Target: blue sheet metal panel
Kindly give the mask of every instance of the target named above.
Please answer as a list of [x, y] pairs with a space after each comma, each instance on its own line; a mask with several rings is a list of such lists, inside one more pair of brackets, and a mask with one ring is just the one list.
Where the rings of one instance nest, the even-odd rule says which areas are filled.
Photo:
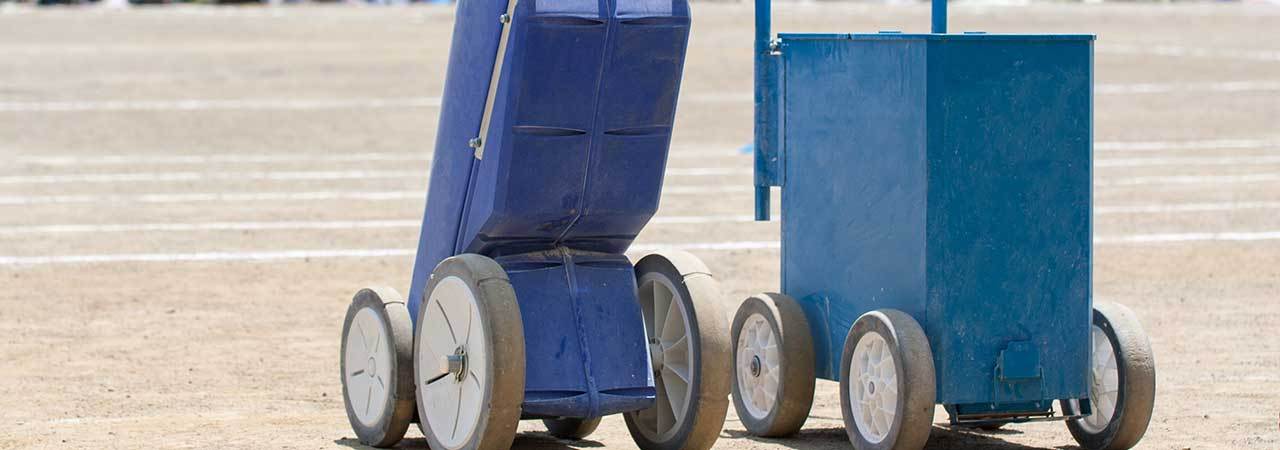
[[782, 289], [800, 300], [815, 330], [817, 376], [828, 379], [838, 379], [843, 340], [854, 320], [866, 311], [884, 307], [904, 310], [923, 322], [925, 305], [925, 118], [926, 69], [922, 63], [926, 49], [924, 42], [897, 43], [840, 39], [784, 41], [782, 50], [784, 98], [785, 180], [782, 193]]
[[[1006, 402], [1085, 397], [1090, 343], [1091, 275], [1092, 41], [1087, 38], [1052, 40], [980, 39], [930, 41], [928, 217], [929, 322], [925, 328], [937, 350], [938, 396], [945, 403]], [[1021, 376], [1039, 368], [1039, 380]], [[1003, 360], [1003, 369], [992, 364]]]
[[505, 1], [468, 1], [458, 3], [443, 96], [428, 193], [407, 305], [412, 319], [416, 322], [418, 309], [431, 271], [444, 259], [454, 255], [457, 238], [474, 159], [467, 141], [478, 135], [491, 73], [500, 39], [501, 25], [495, 18], [506, 11]]
[[939, 373], [939, 402], [959, 404], [982, 403], [1025, 404], [1033, 400], [1084, 397], [1086, 386], [1090, 292], [1091, 37], [946, 36], [861, 35], [783, 36], [783, 127], [786, 182], [783, 187], [783, 290], [801, 300], [816, 330], [818, 376], [835, 380], [842, 342], [853, 320], [868, 310], [890, 307], [904, 310], [920, 320], [929, 335]]
[[497, 259], [508, 273], [518, 298], [525, 327], [526, 374], [524, 413], [531, 416], [554, 416], [592, 417], [646, 408], [651, 405], [655, 394], [639, 306], [635, 300], [636, 290], [634, 271], [626, 256], [578, 252], [563, 248], [559, 250], [511, 255]]

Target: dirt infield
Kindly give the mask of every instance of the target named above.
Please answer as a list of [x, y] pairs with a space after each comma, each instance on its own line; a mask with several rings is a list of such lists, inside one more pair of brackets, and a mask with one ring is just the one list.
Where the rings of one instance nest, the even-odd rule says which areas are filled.
[[[382, 8], [303, 6], [279, 8], [142, 8], [125, 11], [0, 8], [0, 447], [169, 447], [304, 448], [358, 446], [344, 416], [337, 365], [342, 318], [351, 295], [363, 285], [386, 284], [407, 292], [434, 133], [452, 10], [440, 7]], [[1280, 448], [1280, 82], [1280, 8], [1274, 5], [1172, 5], [954, 6], [953, 30], [1096, 33], [1096, 299], [1126, 303], [1138, 313], [1151, 337], [1158, 366], [1158, 398], [1144, 448]], [[754, 244], [778, 239], [778, 223], [750, 223], [750, 157], [737, 151], [751, 133], [750, 9], [746, 4], [698, 4], [662, 210], [640, 239], [644, 245], [694, 246], [724, 284], [727, 305], [778, 284], [778, 250]], [[927, 7], [812, 4], [779, 7], [781, 31], [926, 30]], [[750, 439], [731, 411], [717, 449], [847, 449], [834, 383], [822, 382], [805, 432], [789, 440]], [[992, 434], [950, 430], [940, 409], [929, 448], [1056, 448], [1075, 444], [1061, 423], [1016, 425]], [[516, 448], [634, 448], [620, 417], [609, 417], [588, 442], [557, 441], [532, 422], [524, 423]], [[417, 430], [411, 428], [407, 447], [426, 448]]]

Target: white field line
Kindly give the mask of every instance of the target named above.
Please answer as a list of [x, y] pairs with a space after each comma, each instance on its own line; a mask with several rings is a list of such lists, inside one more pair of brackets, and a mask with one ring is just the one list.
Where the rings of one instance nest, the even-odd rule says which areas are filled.
[[[327, 98], [305, 99], [270, 98], [142, 100], [72, 100], [50, 101], [12, 101], [0, 102], [0, 113], [63, 112], [145, 112], [168, 111], [234, 111], [279, 110], [305, 111], [314, 110], [361, 109], [435, 108], [441, 106], [441, 98], [433, 96], [410, 96], [391, 98]], [[1098, 84], [1095, 90], [1096, 94], [1109, 95], [1159, 94], [1180, 92], [1201, 93], [1280, 92], [1280, 83], [1272, 80], [1242, 80], [1234, 81], [1188, 83], [1154, 83]], [[680, 101], [698, 104], [753, 103], [753, 95], [748, 92], [727, 93], [688, 93], [682, 96]]]
[[266, 221], [226, 222], [168, 223], [109, 224], [64, 224], [0, 227], [0, 235], [45, 234], [130, 232], [177, 232], [200, 231], [247, 231], [270, 230], [308, 230], [402, 228], [416, 228], [422, 224], [417, 220], [361, 220], [359, 221]]
[[[69, 54], [129, 54], [174, 53], [188, 54], [196, 53], [233, 54], [242, 53], [288, 53], [292, 54], [326, 52], [368, 52], [368, 46], [352, 43], [328, 43], [310, 42], [303, 44], [280, 42], [260, 41], [251, 43], [213, 42], [197, 42], [171, 43], [163, 42], [143, 44], [115, 43], [69, 44], [44, 43], [26, 44], [0, 44], [0, 53], [11, 55], [24, 55], [45, 56], [58, 53]], [[396, 51], [421, 51], [421, 46], [409, 46], [379, 45], [379, 52]]]
[[[426, 196], [426, 191], [319, 191], [297, 192], [242, 192], [168, 193], [126, 194], [21, 195], [0, 196], [0, 205], [80, 204], [89, 203], [185, 203], [210, 202], [290, 201], [347, 200], [381, 201], [410, 199], [423, 200]], [[677, 195], [754, 192], [754, 187], [743, 185], [678, 186], [664, 186], [662, 195]]]
[[238, 193], [234, 192], [190, 193], [152, 193], [127, 195], [119, 194], [54, 195], [10, 196], [0, 196], [0, 205], [76, 204], [85, 203], [165, 203], [224, 202], [275, 201], [353, 200], [378, 201], [410, 199], [425, 199], [425, 191], [312, 191], [308, 192], [250, 192]]
[[[425, 179], [427, 174], [426, 170], [350, 170], [346, 171], [233, 171], [203, 172], [191, 171], [70, 174], [40, 175], [8, 175], [0, 176], [0, 184], [42, 184], [99, 183], [172, 182], [209, 181], [290, 181], [366, 179], [370, 180], [389, 179]], [[753, 173], [751, 168], [724, 168], [707, 167], [703, 168], [668, 168], [665, 176], [705, 176], [744, 175]]]
[[1093, 241], [1098, 244], [1151, 243], [1189, 242], [1202, 241], [1247, 241], [1280, 240], [1280, 230], [1274, 231], [1242, 232], [1218, 232], [1145, 234], [1114, 236], [1098, 236]]
[[16, 175], [0, 176], [0, 184], [55, 184], [78, 183], [110, 183], [117, 184], [137, 182], [177, 182], [200, 181], [247, 181], [251, 180], [288, 181], [407, 178], [424, 178], [424, 171], [392, 170], [348, 170], [344, 171], [240, 171], [218, 172], [195, 172], [191, 171], [171, 172], [100, 173], [86, 174], [30, 175]]
[[[87, 155], [20, 155], [6, 158], [0, 165], [34, 165], [60, 167], [85, 166], [187, 165], [287, 163], [350, 162], [430, 162], [432, 158], [425, 154], [386, 152], [368, 152], [348, 154], [272, 153], [245, 153], [202, 155], [163, 155], [141, 154]], [[726, 148], [713, 151], [689, 151], [676, 147], [669, 152], [669, 159], [700, 159], [730, 157], [745, 157], [749, 155], [739, 153], [733, 148]]]
[[1156, 185], [1173, 185], [1210, 184], [1214, 185], [1231, 184], [1264, 183], [1280, 181], [1280, 173], [1260, 173], [1256, 174], [1226, 175], [1179, 175], [1157, 176], [1142, 176], [1112, 179], [1096, 180], [1095, 187], [1110, 187]]
[[1099, 46], [1097, 50], [1099, 53], [1112, 54], [1145, 54], [1162, 56], [1177, 57], [1213, 58], [1222, 59], [1237, 59], [1254, 61], [1275, 62], [1280, 61], [1280, 51], [1260, 49], [1220, 49], [1197, 47], [1187, 47], [1171, 45], [1137, 44], [1118, 44], [1112, 45]]
[[283, 163], [306, 162], [394, 162], [417, 161], [427, 162], [431, 159], [424, 155], [405, 153], [377, 152], [338, 154], [282, 153], [274, 154], [251, 153], [200, 155], [158, 155], [136, 154], [94, 155], [20, 155], [8, 159], [12, 164], [54, 166], [95, 166], [172, 164], [179, 165], [185, 164], [196, 165], [234, 163]]
[[1280, 155], [1260, 155], [1256, 156], [1238, 156], [1204, 157], [1197, 156], [1185, 157], [1153, 157], [1131, 158], [1105, 158], [1095, 160], [1095, 167], [1107, 168], [1112, 167], [1141, 167], [1164, 166], [1198, 166], [1221, 165], [1234, 165], [1247, 166], [1280, 164]]
[[[0, 195], [0, 206], [11, 205], [78, 204], [169, 203], [227, 202], [343, 200], [382, 201], [425, 198], [426, 192], [413, 190], [397, 190], [393, 191], [308, 191], [158, 193], [122, 194], [9, 195]], [[1153, 185], [1220, 184], [1262, 183], [1280, 181], [1280, 173], [1265, 173], [1261, 174], [1206, 176], [1146, 176], [1095, 181], [1095, 187], [1115, 187]], [[754, 188], [747, 183], [727, 185], [667, 185], [662, 188], [663, 195], [736, 194], [753, 192]]]
[[1240, 149], [1259, 149], [1280, 147], [1280, 138], [1267, 138], [1212, 139], [1206, 140], [1164, 141], [1105, 141], [1095, 142], [1094, 149], [1100, 151], [1117, 151], [1140, 152], [1180, 150], [1217, 150]]
[[[195, 155], [115, 154], [103, 155], [18, 155], [5, 158], [0, 165], [86, 166], [187, 165], [254, 163], [338, 162], [391, 162], [414, 161], [428, 162], [432, 159], [428, 155], [391, 152], [368, 152], [349, 154], [268, 153], [246, 153]], [[1194, 150], [1280, 149], [1280, 138], [1264, 138], [1260, 139], [1226, 139], [1171, 141], [1100, 141], [1095, 143], [1095, 149], [1101, 151], [1150, 152], [1159, 151]], [[689, 146], [676, 146], [669, 154], [671, 159], [697, 159], [727, 157], [750, 157], [732, 148], [693, 151]], [[1152, 158], [1149, 163], [1137, 158], [1119, 159], [1100, 159], [1096, 161], [1100, 166], [1114, 164], [1119, 166], [1142, 165], [1168, 165], [1172, 158]], [[1227, 156], [1200, 162], [1189, 160], [1176, 162], [1190, 164], [1233, 164], [1241, 160], [1247, 161], [1258, 159], [1250, 156], [1233, 157]], [[1265, 159], [1269, 164], [1272, 159]]]
[[1160, 214], [1237, 211], [1246, 210], [1257, 210], [1280, 209], [1280, 201], [1256, 201], [1254, 202], [1219, 202], [1162, 204], [1142, 205], [1131, 205], [1099, 206], [1094, 208], [1095, 215], [1138, 214]]
[[[187, 232], [210, 231], [331, 230], [398, 228], [418, 228], [422, 225], [420, 220], [348, 220], [346, 221], [229, 221], [174, 223], [98, 224], [64, 224], [21, 226], [0, 226], [0, 235], [95, 233], [128, 232]], [[649, 224], [684, 224], [739, 223], [751, 222], [755, 219], [749, 215], [703, 215], [701, 216], [659, 216], [652, 219]]]
[[[65, 255], [25, 257], [9, 256], [0, 256], [0, 266], [20, 266], [64, 264], [139, 262], [205, 262], [228, 261], [264, 261], [300, 259], [355, 258], [405, 256], [413, 256], [417, 251], [407, 248], [383, 248], [379, 249], [326, 249], [304, 250], [262, 251], [227, 251], [180, 253], [144, 253]], [[729, 250], [774, 249], [781, 247], [779, 241], [731, 241], [725, 242], [684, 243], [674, 244], [636, 244], [629, 249], [629, 253], [647, 252], [660, 249], [675, 248], [687, 250]]]
[[[225, 192], [114, 194], [20, 195], [0, 195], [0, 205], [78, 204], [89, 203], [171, 203], [204, 202], [290, 201], [325, 200], [356, 200], [377, 201], [396, 200], [408, 198], [425, 198], [425, 192], [417, 191], [307, 191], [303, 192]], [[1142, 176], [1099, 180], [1095, 181], [1095, 187], [1118, 187], [1156, 185], [1231, 184], [1264, 183], [1280, 181], [1280, 173], [1258, 173], [1260, 174]], [[663, 188], [663, 195], [687, 195], [753, 192], [753, 187], [747, 184], [727, 185], [668, 185]], [[380, 176], [374, 171], [357, 171], [352, 173], [287, 174], [279, 177], [262, 178], [249, 174], [254, 179], [295, 180], [344, 179], [369, 178]], [[742, 169], [737, 172], [713, 172], [698, 170], [673, 174], [700, 176], [714, 173], [718, 175], [729, 173], [750, 174], [750, 169]], [[0, 184], [19, 182], [17, 177], [0, 177]], [[422, 176], [419, 171], [404, 174], [409, 177]]]
[[267, 98], [245, 99], [190, 99], [168, 100], [108, 100], [98, 101], [86, 100], [10, 102], [0, 102], [0, 113], [61, 112], [112, 112], [145, 111], [193, 111], [300, 110], [369, 109], [436, 107], [441, 103], [440, 97], [406, 97], [400, 98], [309, 99], [271, 99]]
[[[0, 185], [36, 184], [115, 183], [219, 181], [284, 181], [376, 179], [410, 179], [425, 178], [428, 171], [424, 170], [361, 170], [293, 171], [176, 171], [154, 172], [88, 173], [25, 175], [0, 175]], [[1280, 164], [1280, 155], [1266, 156], [1180, 157], [1106, 158], [1095, 160], [1095, 166], [1100, 168], [1121, 167], [1188, 166], [1230, 165], [1247, 166]], [[667, 169], [666, 175], [675, 177], [686, 176], [692, 177], [709, 176], [748, 175], [753, 171], [749, 168], [715, 167], [682, 167]]]
[[[298, 99], [276, 98], [144, 100], [73, 100], [51, 101], [14, 101], [0, 102], [0, 113], [41, 112], [144, 112], [167, 111], [239, 111], [262, 110], [303, 110], [420, 108], [441, 106], [442, 98], [433, 96], [410, 96], [393, 98], [356, 98]], [[696, 103], [731, 103], [752, 102], [752, 95], [748, 92], [731, 94], [715, 93], [688, 93], [680, 97], [682, 101]]]
[[[0, 256], [0, 266], [25, 266], [63, 264], [142, 262], [171, 262], [266, 261], [300, 259], [394, 257], [413, 256], [416, 250], [405, 248], [379, 248], [375, 249], [330, 249], [263, 251], [230, 251], [175, 253], [132, 253], [38, 256]], [[1212, 241], [1251, 241], [1280, 240], [1280, 231], [1261, 231], [1254, 232], [1181, 233], [1173, 234], [1143, 234], [1094, 237], [1094, 244], [1152, 244]], [[780, 248], [780, 241], [723, 241], [718, 242], [668, 243], [636, 244], [629, 249], [628, 253], [639, 253], [662, 249], [675, 249], [713, 251], [740, 250], [775, 250]]]
[[[286, 221], [229, 221], [162, 223], [108, 224], [62, 224], [38, 225], [0, 226], [0, 236], [40, 234], [109, 233], [132, 232], [186, 232], [219, 231], [338, 230], [403, 228], [416, 229], [422, 224], [419, 220], [387, 220]], [[1160, 214], [1280, 209], [1280, 201], [1263, 202], [1195, 203], [1103, 206], [1094, 208], [1095, 215]], [[650, 225], [677, 224], [722, 224], [755, 222], [752, 215], [692, 215], [670, 216], [658, 215], [650, 221]], [[781, 213], [774, 212], [775, 217]]]
[[1234, 81], [1183, 83], [1143, 83], [1121, 84], [1098, 84], [1095, 88], [1095, 93], [1100, 94], [1128, 95], [1139, 94], [1155, 94], [1185, 92], [1190, 93], [1226, 93], [1249, 92], [1269, 92], [1280, 91], [1280, 81], [1268, 80], [1260, 80], [1256, 81]]

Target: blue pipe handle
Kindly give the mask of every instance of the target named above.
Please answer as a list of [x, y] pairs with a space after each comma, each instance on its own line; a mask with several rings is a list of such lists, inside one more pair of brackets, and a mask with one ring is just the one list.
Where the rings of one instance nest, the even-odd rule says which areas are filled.
[[779, 93], [777, 87], [779, 75], [777, 58], [771, 48], [771, 17], [770, 0], [757, 0], [755, 4], [754, 87], [754, 104], [753, 143], [754, 151], [755, 219], [759, 221], [769, 221], [771, 208], [770, 191], [771, 186], [781, 186], [779, 165], [780, 158], [777, 126], [781, 123], [776, 118], [778, 110]]

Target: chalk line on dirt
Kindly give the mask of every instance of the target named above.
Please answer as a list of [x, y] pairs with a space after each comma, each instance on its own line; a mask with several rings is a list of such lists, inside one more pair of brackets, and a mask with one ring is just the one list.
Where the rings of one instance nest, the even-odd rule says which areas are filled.
[[[141, 223], [89, 224], [80, 223], [64, 224], [0, 226], [0, 235], [62, 234], [87, 233], [235, 231], [322, 230], [406, 228], [415, 229], [421, 226], [420, 220], [406, 220], [387, 219], [383, 220], [329, 220], [307, 221], [220, 221], [198, 222]], [[1223, 212], [1241, 210], [1280, 209], [1280, 201], [1250, 202], [1196, 203], [1100, 206], [1094, 209], [1095, 215], [1191, 213], [1198, 212]], [[672, 216], [658, 215], [648, 222], [653, 225], [670, 224], [710, 224], [747, 223], [756, 221], [752, 215], [686, 215]], [[775, 211], [775, 218], [781, 214]]]
[[1241, 149], [1258, 149], [1280, 147], [1280, 137], [1260, 138], [1205, 139], [1199, 140], [1147, 140], [1125, 141], [1105, 141], [1095, 142], [1094, 146], [1095, 150], [1106, 151], [1122, 151], [1135, 152], [1181, 150], [1218, 150]]
[[[232, 192], [162, 193], [112, 194], [18, 195], [0, 195], [0, 206], [62, 204], [108, 203], [112, 204], [129, 203], [241, 202], [258, 201], [296, 201], [349, 200], [382, 201], [425, 198], [425, 191], [396, 190], [392, 191], [330, 191]], [[1135, 177], [1099, 180], [1095, 182], [1095, 187], [1116, 187], [1154, 185], [1221, 184], [1262, 183], [1280, 181], [1280, 172], [1257, 174], [1210, 176], [1157, 176]], [[729, 185], [705, 185], [663, 186], [662, 195], [685, 195], [754, 192], [754, 187], [746, 183]]]
[[[180, 253], [122, 253], [39, 256], [0, 256], [0, 266], [31, 266], [42, 265], [144, 262], [245, 262], [282, 260], [413, 256], [417, 251], [410, 248], [376, 248], [372, 249], [322, 249], [267, 251], [223, 251]], [[1094, 244], [1150, 244], [1207, 241], [1253, 241], [1280, 240], [1280, 230], [1251, 232], [1217, 232], [1146, 234], [1095, 237]], [[780, 248], [780, 241], [724, 241], [710, 242], [636, 244], [629, 248], [628, 253], [638, 253], [664, 249], [674, 249], [716, 251], [747, 250], [771, 250]]]
[[1280, 164], [1280, 155], [1250, 155], [1252, 156], [1188, 157], [1153, 157], [1131, 158], [1113, 158], [1095, 159], [1095, 167], [1109, 168], [1116, 167], [1142, 167], [1165, 166], [1190, 166], [1229, 165], [1250, 166]]
[[1098, 236], [1093, 241], [1098, 244], [1139, 243], [1160, 243], [1206, 241], [1252, 241], [1275, 240], [1280, 239], [1280, 230], [1275, 231], [1243, 232], [1219, 232], [1147, 234], [1120, 236]]
[[187, 99], [165, 100], [84, 100], [8, 102], [0, 102], [0, 113], [9, 112], [67, 112], [192, 111], [295, 110], [370, 109], [433, 107], [439, 106], [441, 101], [439, 97], [408, 97], [404, 98], [301, 99], [267, 98], [245, 99]]
[[[177, 193], [108, 194], [36, 195], [18, 195], [0, 196], [0, 206], [26, 206], [46, 204], [67, 204], [104, 203], [109, 204], [132, 203], [192, 203], [217, 202], [286, 201], [356, 200], [371, 201], [388, 201], [408, 199], [425, 199], [427, 192], [416, 190], [399, 190], [395, 191], [310, 191], [288, 192], [223, 192]], [[740, 193], [753, 192], [754, 188], [749, 185], [717, 185], [695, 186], [665, 186], [662, 190], [662, 195], [679, 195], [721, 193]]]
[[1113, 44], [1098, 47], [1098, 52], [1106, 54], [1143, 54], [1174, 57], [1185, 57], [1231, 59], [1236, 59], [1267, 62], [1280, 61], [1280, 51], [1260, 49], [1244, 49], [1191, 47], [1172, 45], [1146, 44]]
[[1280, 91], [1280, 82], [1272, 80], [1251, 80], [1247, 81], [1225, 81], [1190, 83], [1139, 83], [1117, 84], [1095, 84], [1095, 94], [1115, 94], [1119, 95], [1132, 94], [1158, 94], [1182, 92], [1196, 93], [1201, 92], [1235, 93], [1240, 92], [1265, 92]]
[[[367, 152], [343, 154], [318, 154], [305, 152], [283, 153], [235, 153], [200, 155], [150, 154], [141, 153], [125, 154], [73, 154], [51, 155], [25, 154], [6, 158], [0, 165], [31, 165], [61, 167], [90, 166], [182, 165], [295, 163], [336, 162], [431, 162], [430, 151], [418, 152]], [[711, 151], [703, 150], [688, 150], [689, 147], [674, 146], [669, 153], [669, 159], [700, 159], [749, 156], [728, 147]]]
[[[421, 226], [421, 220], [333, 220], [329, 221], [228, 221], [167, 223], [63, 224], [16, 226], [0, 226], [0, 235], [53, 234], [132, 232], [172, 232], [306, 230], [378, 229], [383, 228], [417, 228]], [[652, 219], [649, 224], [695, 224], [718, 223], [741, 223], [754, 221], [754, 217], [749, 215], [700, 215], [696, 216], [659, 216]]]
[[[442, 100], [437, 96], [406, 96], [386, 98], [315, 98], [309, 99], [269, 98], [207, 99], [100, 100], [18, 101], [0, 102], [0, 113], [31, 112], [118, 112], [195, 111], [312, 110], [355, 109], [378, 109], [440, 107]], [[1095, 93], [1105, 95], [1159, 94], [1181, 92], [1208, 92], [1227, 93], [1280, 91], [1280, 83], [1272, 80], [1238, 80], [1192, 83], [1104, 83], [1095, 86]], [[750, 103], [754, 101], [751, 92], [723, 93], [711, 93], [691, 92], [681, 96], [680, 102], [713, 104], [722, 103]], [[1280, 60], [1280, 52], [1238, 53], [1265, 60]]]
[[[60, 184], [83, 183], [115, 183], [217, 181], [293, 181], [348, 180], [411, 179], [424, 179], [427, 175], [426, 170], [323, 170], [319, 171], [203, 171], [139, 172], [24, 175], [0, 175], [0, 184]], [[750, 175], [753, 169], [744, 168], [695, 167], [693, 168], [668, 168], [665, 173], [668, 177], [693, 176]]]
[[[143, 153], [125, 154], [63, 154], [59, 155], [21, 154], [6, 158], [0, 165], [81, 166], [187, 165], [265, 163], [362, 162], [399, 162], [412, 161], [431, 162], [429, 152], [416, 153], [406, 152], [366, 152], [346, 154], [317, 154], [297, 152], [293, 153], [232, 153], [201, 155], [150, 154]], [[1280, 138], [1234, 138], [1230, 139], [1182, 140], [1101, 141], [1095, 143], [1094, 148], [1101, 151], [1147, 152], [1155, 151], [1192, 150], [1280, 149]], [[1099, 167], [1113, 166], [1122, 167], [1153, 165], [1198, 164], [1220, 165], [1227, 164], [1270, 164], [1275, 162], [1275, 156], [1240, 155], [1240, 156], [1141, 158], [1106, 158], [1094, 160]], [[727, 147], [708, 151], [703, 147], [676, 144], [669, 153], [670, 159], [700, 159], [751, 156]]]
[[[429, 175], [425, 168], [421, 170], [321, 170], [185, 171], [41, 174], [35, 175], [0, 175], [0, 184], [17, 185], [27, 184], [128, 183], [196, 182], [209, 181], [294, 181], [349, 180], [422, 179]], [[1267, 156], [1107, 158], [1095, 160], [1095, 166], [1103, 168], [1114, 167], [1187, 166], [1227, 165], [1250, 166], [1280, 164], [1280, 155]], [[666, 169], [666, 175], [672, 177], [691, 177], [749, 175], [753, 173], [752, 168], [734, 167], [674, 167]], [[1101, 180], [1098, 185], [1152, 184], [1136, 178], [1128, 181]], [[1177, 184], [1194, 182], [1195, 177], [1163, 177], [1172, 180], [1167, 182]], [[1253, 182], [1244, 178], [1233, 182]], [[1260, 181], [1269, 181], [1272, 177], [1262, 177]], [[1162, 177], [1149, 177], [1158, 181]], [[1239, 176], [1227, 176], [1230, 180]]]
[[1269, 182], [1280, 181], [1280, 173], [1254, 173], [1256, 174], [1210, 175], [1177, 175], [1143, 176], [1095, 180], [1095, 187], [1107, 187], [1157, 185], [1211, 184], [1215, 185], [1230, 184], [1265, 183]]

